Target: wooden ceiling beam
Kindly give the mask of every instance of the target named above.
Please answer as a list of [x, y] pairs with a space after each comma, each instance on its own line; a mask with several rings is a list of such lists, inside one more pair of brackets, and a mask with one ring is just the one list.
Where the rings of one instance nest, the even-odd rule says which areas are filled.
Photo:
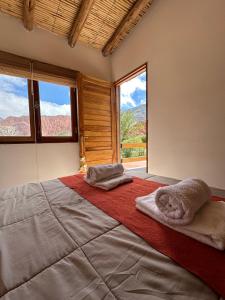
[[82, 0], [81, 3], [79, 11], [77, 16], [72, 26], [71, 32], [69, 36], [68, 42], [71, 47], [74, 47], [78, 39], [82, 29], [84, 26], [88, 16], [92, 8], [95, 1], [96, 0]]
[[24, 26], [27, 30], [31, 31], [33, 29], [34, 23], [34, 12], [36, 1], [37, 0], [24, 0], [23, 15], [23, 20]]
[[123, 18], [121, 22], [111, 37], [103, 48], [101, 53], [105, 56], [107, 56], [111, 54], [115, 48], [115, 45], [119, 45], [118, 44], [123, 38], [132, 24], [132, 23], [136, 23], [141, 13], [145, 8], [148, 4], [151, 4], [152, 0], [137, 0], [135, 3], [124, 18]]

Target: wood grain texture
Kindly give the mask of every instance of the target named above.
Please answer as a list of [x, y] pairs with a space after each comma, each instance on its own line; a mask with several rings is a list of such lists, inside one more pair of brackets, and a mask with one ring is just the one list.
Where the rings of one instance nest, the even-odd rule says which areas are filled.
[[93, 125], [85, 125], [84, 123], [84, 127], [83, 125], [85, 131], [93, 131], [91, 130], [95, 131], [106, 132], [111, 132], [111, 127], [107, 126]]
[[112, 150], [95, 150], [93, 151], [87, 151], [86, 150], [85, 155], [87, 162], [89, 162], [100, 159], [102, 160], [105, 159], [110, 159], [112, 163]]
[[111, 133], [109, 130], [108, 132], [102, 131], [92, 131], [84, 130], [84, 136], [89, 137], [100, 137], [102, 138], [107, 137], [111, 137]]
[[[0, 11], [5, 14], [18, 18], [24, 22], [24, 26], [31, 31], [34, 25], [49, 32], [62, 37], [72, 46], [76, 45], [77, 40], [90, 46], [95, 48], [102, 49], [107, 43], [128, 13], [135, 4], [136, 0], [59, 0], [0, 0]], [[135, 26], [138, 20], [140, 20], [149, 7], [147, 4], [139, 14], [135, 20], [135, 22], [130, 22], [118, 40], [114, 42], [113, 50], [118, 47], [122, 39], [124, 39]], [[35, 8], [33, 5], [35, 2]]]
[[80, 140], [82, 144], [81, 149], [81, 156], [84, 155], [88, 166], [97, 164], [108, 163], [112, 163], [116, 161], [114, 153], [115, 144], [116, 140], [113, 136], [115, 133], [113, 121], [115, 116], [113, 118], [115, 99], [113, 100], [111, 93], [111, 83], [99, 80], [95, 78], [83, 76], [80, 82], [79, 102], [80, 136]]
[[110, 136], [106, 137], [108, 136], [92, 136], [90, 135], [86, 137], [86, 141], [91, 142], [110, 142], [112, 141], [112, 137]]
[[76, 82], [80, 72], [73, 70], [42, 62], [28, 58], [22, 57], [17, 55], [2, 51], [0, 51], [0, 72], [3, 74], [22, 77], [39, 81], [39, 80], [44, 81], [67, 85], [72, 87], [76, 87]]
[[85, 153], [84, 146], [84, 120], [83, 101], [83, 90], [82, 85], [83, 77], [81, 73], [80, 73], [77, 80], [77, 84], [78, 102], [78, 114], [79, 124], [78, 122], [79, 130], [79, 142], [80, 154], [80, 158], [84, 157]]
[[85, 139], [85, 146], [88, 147], [96, 148], [97, 146], [97, 148], [100, 147], [110, 147], [110, 150], [112, 145], [111, 141], [107, 142], [109, 141], [88, 141], [90, 140], [86, 141]]
[[84, 113], [86, 114], [84, 116], [85, 120], [93, 120], [106, 121], [111, 122], [111, 116], [109, 115], [97, 115], [98, 112], [94, 112], [97, 114]]
[[81, 2], [79, 11], [72, 26], [71, 33], [70, 33], [68, 41], [70, 46], [73, 47], [74, 47], [78, 39], [90, 12], [95, 1], [96, 0], [83, 0]]
[[109, 121], [93, 120], [85, 119], [84, 121], [84, 125], [91, 125], [98, 126], [96, 125], [103, 126], [111, 127], [111, 120]]
[[23, 19], [24, 27], [28, 30], [30, 31], [33, 30], [34, 24], [34, 14], [36, 2], [36, 0], [24, 0], [23, 13]]
[[125, 143], [127, 144], [123, 144], [121, 145], [122, 149], [138, 148], [146, 148], [146, 143]]
[[111, 164], [112, 163], [111, 159], [101, 159], [103, 160], [99, 160], [93, 161], [95, 160], [88, 162], [88, 166], [93, 166], [101, 164]]
[[119, 115], [118, 110], [118, 108], [116, 98], [115, 89], [113, 85], [111, 88], [111, 118], [112, 126], [111, 130], [112, 136], [112, 149], [113, 151], [112, 162], [115, 163], [119, 161], [119, 157], [118, 146], [119, 142], [118, 135], [118, 120], [117, 116]]
[[[110, 102], [110, 98], [109, 96], [111, 95], [106, 95], [105, 93], [104, 95], [102, 94], [106, 92], [104, 90], [99, 93], [96, 93], [93, 91], [86, 93], [88, 92], [84, 92], [85, 97], [85, 101], [89, 101], [91, 103], [96, 102], [96, 97], [98, 97], [99, 103], [106, 104], [108, 104]], [[83, 87], [84, 89], [86, 88], [84, 87]]]
[[91, 118], [95, 116], [96, 115], [100, 116], [98, 117], [103, 116], [111, 118], [111, 113], [110, 111], [98, 110], [86, 107], [85, 110], [85, 114], [88, 114], [89, 116], [89, 118]]
[[147, 0], [137, 0], [127, 14], [123, 19], [113, 34], [104, 47], [103, 46], [102, 52], [104, 56], [107, 56], [111, 54], [115, 48], [115, 45], [117, 48], [120, 42], [128, 31], [129, 27], [130, 29], [131, 24], [136, 24], [137, 22], [140, 17], [141, 12], [145, 9], [145, 7], [151, 3], [153, 1]]
[[96, 112], [96, 110], [109, 111], [109, 112], [111, 111], [109, 103], [107, 106], [107, 104], [103, 104], [95, 102], [96, 103], [92, 102], [89, 102], [87, 98], [85, 101], [84, 99], [85, 105], [85, 107], [91, 109], [95, 110]]

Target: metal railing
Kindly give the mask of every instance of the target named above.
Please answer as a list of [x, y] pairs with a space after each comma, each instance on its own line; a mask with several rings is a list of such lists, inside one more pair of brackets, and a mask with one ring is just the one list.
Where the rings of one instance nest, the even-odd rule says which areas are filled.
[[122, 144], [121, 145], [121, 160], [123, 163], [130, 162], [141, 161], [145, 161], [146, 159], [146, 143], [126, 143]]

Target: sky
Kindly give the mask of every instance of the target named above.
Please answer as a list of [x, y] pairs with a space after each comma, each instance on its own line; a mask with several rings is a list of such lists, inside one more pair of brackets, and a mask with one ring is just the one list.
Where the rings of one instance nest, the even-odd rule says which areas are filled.
[[[0, 118], [5, 118], [9, 116], [25, 116], [29, 115], [28, 95], [27, 80], [23, 78], [16, 77], [4, 75], [0, 75]], [[41, 107], [41, 113], [44, 115], [69, 115], [71, 110], [70, 109], [70, 91], [69, 87], [43, 82], [39, 82], [39, 88]]]
[[128, 81], [120, 85], [120, 102], [121, 108], [122, 110], [126, 110], [146, 103], [146, 72], [144, 72], [139, 75]]
[[[0, 118], [6, 118], [9, 116], [25, 116], [29, 115], [28, 93], [27, 82], [26, 78], [13, 77], [15, 76], [0, 75]], [[71, 111], [70, 106], [70, 87], [39, 81], [39, 91], [41, 106], [41, 114], [49, 116], [60, 115], [70, 115]], [[126, 110], [146, 103], [146, 73], [144, 72], [138, 76], [120, 85], [121, 95], [121, 109]]]

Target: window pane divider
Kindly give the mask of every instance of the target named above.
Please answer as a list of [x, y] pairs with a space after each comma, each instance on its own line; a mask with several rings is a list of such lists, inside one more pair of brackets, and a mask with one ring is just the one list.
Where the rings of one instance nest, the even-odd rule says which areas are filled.
[[70, 97], [71, 119], [71, 130], [72, 136], [42, 136], [41, 119], [40, 99], [39, 92], [39, 85], [38, 81], [28, 79], [28, 90], [29, 110], [30, 128], [31, 136], [0, 136], [0, 143], [8, 144], [19, 143], [53, 143], [74, 142], [78, 142], [77, 117], [77, 97], [76, 88], [70, 87]]

